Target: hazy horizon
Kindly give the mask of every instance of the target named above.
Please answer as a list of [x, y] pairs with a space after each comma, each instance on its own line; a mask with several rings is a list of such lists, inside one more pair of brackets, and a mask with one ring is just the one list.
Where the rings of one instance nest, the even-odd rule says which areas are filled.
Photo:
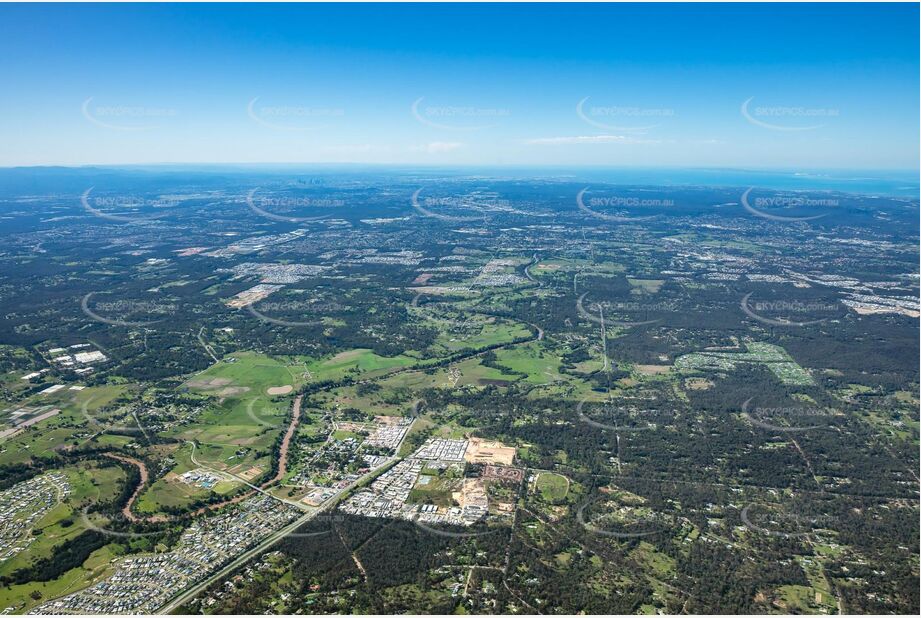
[[521, 166], [431, 165], [344, 163], [160, 163], [162, 164], [0, 167], [0, 190], [32, 186], [36, 189], [59, 185], [48, 182], [60, 175], [82, 179], [68, 189], [82, 191], [97, 175], [117, 173], [129, 176], [141, 174], [153, 177], [187, 175], [190, 179], [207, 174], [266, 176], [299, 174], [328, 176], [331, 182], [339, 176], [373, 176], [383, 174], [396, 176], [439, 176], [449, 178], [476, 177], [486, 179], [514, 178], [520, 180], [563, 181], [567, 180], [626, 186], [667, 186], [754, 187], [790, 191], [821, 191], [868, 195], [917, 198], [919, 191], [918, 173], [913, 170], [826, 169], [822, 170], [761, 169], [751, 168], [600, 166]]

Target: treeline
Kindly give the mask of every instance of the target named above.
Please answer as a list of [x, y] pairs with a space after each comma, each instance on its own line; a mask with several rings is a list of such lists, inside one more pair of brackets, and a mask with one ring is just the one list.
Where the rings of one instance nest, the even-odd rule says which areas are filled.
[[28, 567], [19, 569], [7, 576], [0, 577], [0, 584], [4, 585], [15, 584], [25, 584], [31, 582], [43, 582], [50, 581], [59, 577], [71, 569], [81, 566], [91, 553], [102, 547], [110, 542], [110, 536], [95, 530], [87, 530], [75, 537], [55, 546], [50, 557], [40, 559]]

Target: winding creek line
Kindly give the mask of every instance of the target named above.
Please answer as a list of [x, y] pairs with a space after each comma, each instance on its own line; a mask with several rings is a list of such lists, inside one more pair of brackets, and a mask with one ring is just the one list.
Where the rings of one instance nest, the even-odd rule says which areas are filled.
[[144, 462], [137, 459], [109, 452], [105, 454], [105, 456], [118, 461], [135, 466], [139, 470], [140, 480], [137, 486], [129, 499], [121, 511], [123, 516], [128, 520], [134, 523], [139, 523], [143, 522], [152, 523], [160, 523], [165, 521], [169, 518], [160, 515], [147, 517], [139, 517], [132, 512], [132, 507], [140, 494], [148, 484], [149, 478], [149, 473]]
[[278, 468], [275, 476], [271, 479], [262, 484], [263, 488], [282, 480], [287, 471], [287, 463], [289, 450], [291, 441], [299, 425], [303, 395], [298, 395], [295, 399], [293, 404], [291, 421], [282, 441], [279, 452]]

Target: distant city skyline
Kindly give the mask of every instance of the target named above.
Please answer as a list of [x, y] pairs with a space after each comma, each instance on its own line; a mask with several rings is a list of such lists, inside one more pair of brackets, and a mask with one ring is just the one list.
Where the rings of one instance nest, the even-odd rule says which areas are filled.
[[917, 170], [919, 165], [918, 4], [762, 5], [612, 5], [106, 5], [0, 5], [0, 75], [6, 95], [0, 100], [0, 166], [267, 163], [335, 163], [450, 166], [712, 167], [792, 170], [849, 169]]

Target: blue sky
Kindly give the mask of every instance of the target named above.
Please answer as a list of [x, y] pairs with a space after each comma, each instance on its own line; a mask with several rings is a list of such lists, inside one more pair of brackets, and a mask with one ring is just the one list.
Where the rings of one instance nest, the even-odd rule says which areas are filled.
[[0, 5], [0, 136], [0, 166], [112, 164], [175, 162], [352, 162], [443, 165], [688, 166], [799, 169], [917, 169], [919, 145], [918, 6], [913, 4], [779, 5], [252, 5]]

